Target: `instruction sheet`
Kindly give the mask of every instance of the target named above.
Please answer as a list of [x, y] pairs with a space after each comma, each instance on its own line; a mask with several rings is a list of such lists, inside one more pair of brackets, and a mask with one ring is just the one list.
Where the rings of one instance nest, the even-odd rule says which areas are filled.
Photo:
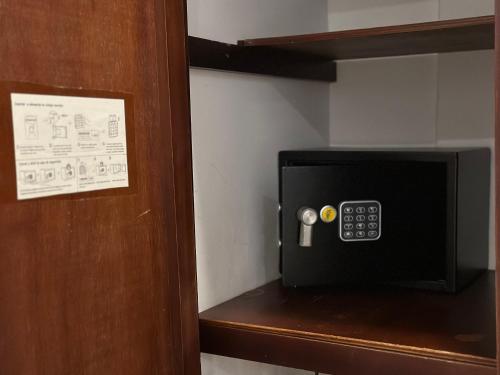
[[91, 191], [129, 186], [127, 155], [125, 112], [125, 101], [121, 99], [99, 98], [11, 93], [17, 184], [17, 198], [20, 200], [64, 194]]

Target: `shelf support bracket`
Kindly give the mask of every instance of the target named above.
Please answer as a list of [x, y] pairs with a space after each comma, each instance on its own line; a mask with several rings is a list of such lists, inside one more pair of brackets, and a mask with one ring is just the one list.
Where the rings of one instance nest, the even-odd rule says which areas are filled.
[[190, 67], [199, 68], [268, 75], [290, 78], [329, 82], [335, 82], [337, 74], [336, 61], [316, 56], [268, 47], [252, 47], [223, 43], [190, 36], [189, 41], [189, 51]]

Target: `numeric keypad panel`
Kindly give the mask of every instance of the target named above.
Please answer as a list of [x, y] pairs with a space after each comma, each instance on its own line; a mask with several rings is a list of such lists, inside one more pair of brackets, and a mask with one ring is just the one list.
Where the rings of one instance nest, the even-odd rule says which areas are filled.
[[340, 216], [339, 225], [339, 235], [342, 241], [348, 242], [357, 241], [371, 241], [378, 240], [381, 236], [381, 214], [382, 208], [380, 202], [373, 200], [366, 200], [364, 201], [346, 201], [341, 203], [339, 209]]

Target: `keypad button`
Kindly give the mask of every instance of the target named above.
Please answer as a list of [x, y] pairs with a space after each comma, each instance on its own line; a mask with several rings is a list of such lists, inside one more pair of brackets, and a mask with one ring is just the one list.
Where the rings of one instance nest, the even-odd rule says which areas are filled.
[[369, 221], [377, 221], [377, 215], [369, 215], [368, 218]]
[[344, 232], [344, 238], [347, 238], [348, 239], [353, 237], [353, 232], [349, 231], [345, 231], [347, 232]]
[[356, 213], [361, 213], [359, 214], [365, 213], [366, 210], [365, 207], [357, 207], [356, 209]]
[[344, 219], [346, 222], [352, 222], [354, 219], [355, 218], [351, 215], [346, 215]]
[[363, 221], [367, 218], [363, 215], [357, 215], [356, 218], [357, 221]]
[[368, 212], [371, 213], [376, 213], [378, 211], [378, 207], [374, 206], [372, 206], [368, 208]]
[[378, 225], [377, 223], [369, 223], [368, 226], [369, 229], [377, 229]]
[[356, 233], [356, 237], [359, 238], [361, 238], [365, 236], [365, 232], [363, 231], [357, 231]]
[[377, 231], [369, 231], [368, 234], [368, 236], [372, 238], [377, 237], [378, 233]]
[[344, 224], [344, 229], [347, 230], [352, 230], [353, 228], [353, 224]]
[[344, 212], [347, 213], [353, 213], [353, 207], [344, 207]]
[[356, 229], [361, 230], [365, 229], [365, 224], [363, 223], [357, 223], [356, 225]]

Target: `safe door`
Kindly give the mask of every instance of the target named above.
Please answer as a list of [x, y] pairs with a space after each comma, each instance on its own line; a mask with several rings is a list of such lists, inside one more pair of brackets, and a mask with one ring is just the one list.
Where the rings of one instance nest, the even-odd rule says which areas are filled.
[[281, 168], [280, 226], [281, 238], [281, 268], [284, 286], [302, 286], [344, 284], [363, 284], [377, 282], [388, 282], [441, 289], [446, 278], [447, 260], [450, 250], [454, 221], [449, 202], [454, 198], [454, 181], [450, 181], [450, 166], [447, 162], [414, 161], [376, 161], [345, 161], [323, 165], [303, 165], [285, 166]]

